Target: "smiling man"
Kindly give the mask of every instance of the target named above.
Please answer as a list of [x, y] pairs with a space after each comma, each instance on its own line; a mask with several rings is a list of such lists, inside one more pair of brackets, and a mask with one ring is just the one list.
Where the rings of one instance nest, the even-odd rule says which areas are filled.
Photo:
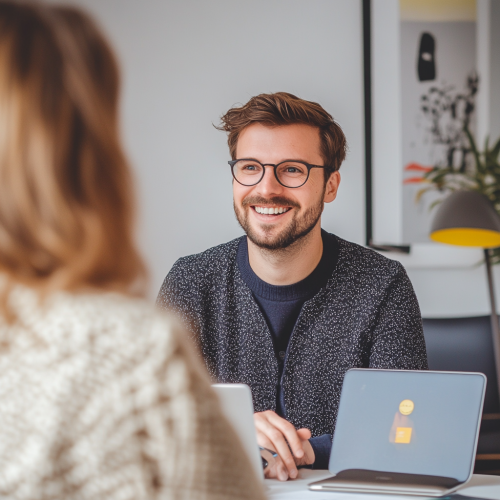
[[235, 214], [246, 236], [177, 261], [165, 280], [157, 300], [161, 306], [175, 311], [185, 322], [198, 345], [214, 380], [223, 383], [247, 383], [252, 391], [259, 445], [278, 452], [279, 458], [266, 475], [284, 480], [297, 477], [297, 467], [327, 468], [343, 379], [346, 371], [354, 367], [405, 369], [427, 369], [427, 361], [419, 307], [409, 279], [401, 265], [370, 250], [344, 240], [321, 229], [321, 217], [325, 204], [335, 200], [340, 182], [339, 169], [346, 155], [346, 139], [340, 127], [321, 106], [286, 93], [256, 95], [244, 106], [230, 109], [222, 118], [222, 129], [228, 133]]

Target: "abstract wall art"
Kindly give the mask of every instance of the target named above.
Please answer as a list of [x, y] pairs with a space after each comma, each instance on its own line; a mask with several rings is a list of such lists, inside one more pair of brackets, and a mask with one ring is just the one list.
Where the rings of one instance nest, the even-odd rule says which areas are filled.
[[419, 0], [400, 0], [400, 58], [402, 141], [403, 195], [403, 240], [409, 244], [429, 242], [428, 234], [433, 213], [432, 206], [442, 197], [441, 193], [425, 189], [425, 182], [422, 178], [422, 173], [431, 170], [435, 166], [450, 166], [458, 170], [466, 168], [466, 163], [472, 160], [469, 144], [464, 128], [475, 131], [475, 101], [479, 83], [476, 71], [476, 37], [475, 0], [469, 0], [469, 18], [451, 8], [444, 8], [449, 2], [438, 0], [423, 2]]
[[428, 237], [436, 203], [445, 195], [435, 189], [426, 189], [424, 174], [436, 166], [451, 165], [457, 169], [464, 169], [471, 158], [465, 126], [474, 134], [477, 128], [478, 100], [482, 89], [478, 60], [478, 3], [484, 0], [363, 0], [365, 99], [367, 245], [381, 249], [407, 252], [419, 245], [427, 245], [431, 253], [437, 248]]

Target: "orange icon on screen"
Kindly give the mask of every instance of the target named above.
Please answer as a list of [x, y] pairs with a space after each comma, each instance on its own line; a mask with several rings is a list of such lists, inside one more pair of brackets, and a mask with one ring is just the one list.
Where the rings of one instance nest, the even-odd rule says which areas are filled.
[[402, 443], [407, 444], [411, 442], [412, 428], [410, 427], [397, 427], [396, 430], [395, 441], [393, 442], [398, 443]]

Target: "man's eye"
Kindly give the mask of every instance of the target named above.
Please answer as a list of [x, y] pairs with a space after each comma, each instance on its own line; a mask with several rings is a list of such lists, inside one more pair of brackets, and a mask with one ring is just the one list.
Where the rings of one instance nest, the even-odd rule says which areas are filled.
[[296, 176], [299, 175], [303, 175], [305, 169], [300, 166], [296, 165], [287, 165], [283, 168], [282, 173], [288, 175], [292, 175]]
[[241, 168], [244, 170], [249, 171], [254, 171], [258, 168], [257, 167], [256, 165], [245, 165]]

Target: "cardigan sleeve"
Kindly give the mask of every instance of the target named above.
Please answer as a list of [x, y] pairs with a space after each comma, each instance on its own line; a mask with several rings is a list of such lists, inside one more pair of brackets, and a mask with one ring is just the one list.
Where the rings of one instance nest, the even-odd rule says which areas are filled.
[[189, 307], [188, 301], [190, 286], [192, 279], [192, 274], [194, 271], [189, 264], [189, 258], [182, 258], [176, 261], [164, 280], [160, 289], [156, 302], [159, 307], [166, 310], [176, 311], [185, 309]]
[[388, 288], [380, 307], [372, 331], [372, 340], [369, 358], [369, 368], [408, 369], [419, 370], [428, 369], [426, 349], [423, 331], [421, 315], [417, 299], [410, 281], [403, 266], [396, 262], [398, 268]]
[[177, 260], [163, 282], [156, 301], [158, 307], [171, 313], [179, 319], [185, 328], [188, 334], [198, 347], [198, 333], [203, 322], [203, 314], [197, 309], [196, 304], [202, 302], [199, 297], [201, 290], [200, 284], [203, 280], [197, 271], [194, 257], [190, 256]]

